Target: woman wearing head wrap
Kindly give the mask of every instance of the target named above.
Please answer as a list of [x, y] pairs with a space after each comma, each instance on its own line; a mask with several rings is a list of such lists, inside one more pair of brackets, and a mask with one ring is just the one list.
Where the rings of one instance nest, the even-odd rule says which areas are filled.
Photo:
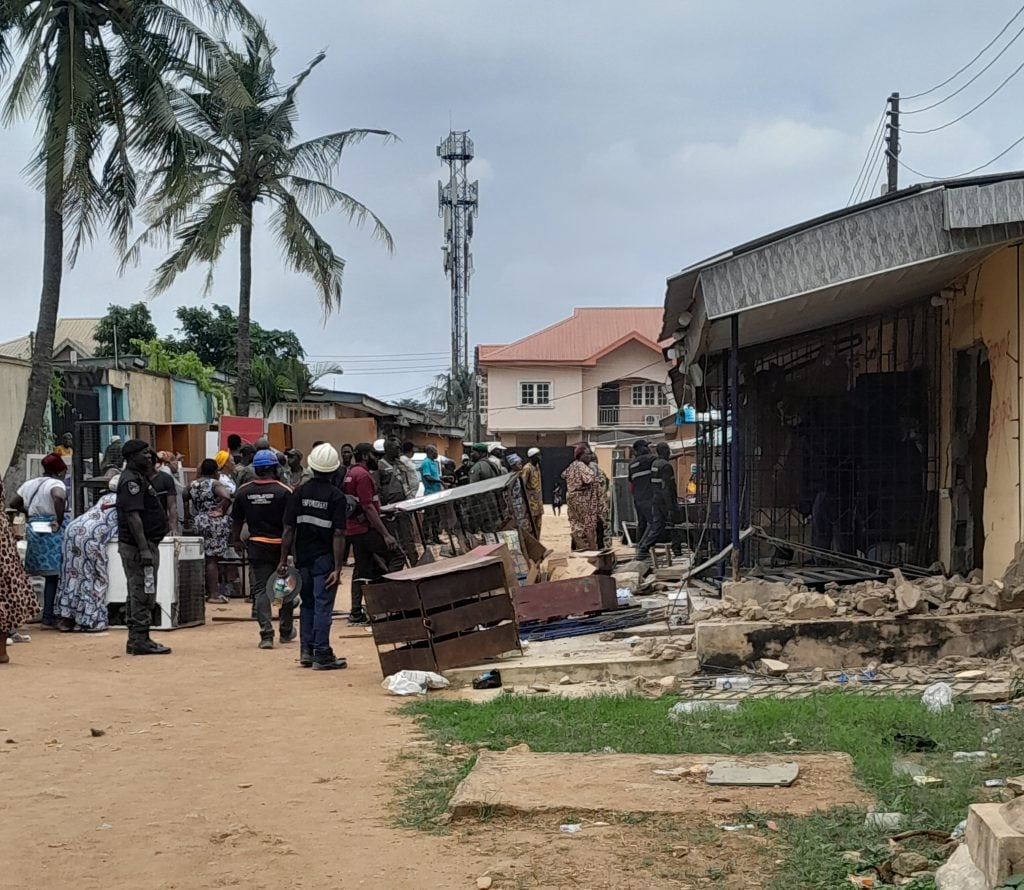
[[59, 455], [50, 454], [42, 459], [44, 474], [23, 484], [12, 502], [12, 507], [27, 516], [27, 548], [25, 566], [26, 574], [45, 578], [42, 626], [55, 627], [54, 608], [61, 567], [62, 534], [67, 516], [67, 494], [64, 482], [68, 467]]
[[[17, 551], [16, 545], [4, 511], [0, 509], [0, 665], [10, 662], [6, 651], [8, 636], [14, 636], [18, 630], [37, 614], [38, 603]], [[0, 479], [0, 508], [5, 503], [2, 479]]]
[[75, 630], [88, 631], [101, 631], [107, 628], [106, 595], [109, 581], [107, 551], [107, 546], [117, 533], [118, 523], [115, 494], [120, 476], [114, 476], [109, 483], [110, 492], [103, 495], [90, 510], [70, 522], [64, 534], [62, 568], [55, 609], [59, 630], [66, 632]]
[[230, 519], [228, 514], [231, 502], [231, 494], [223, 482], [217, 460], [207, 459], [200, 464], [198, 477], [190, 486], [189, 494], [193, 512], [193, 525], [196, 533], [204, 539], [205, 556], [206, 596], [209, 602], [225, 603], [229, 600], [218, 587], [220, 579], [219, 562], [228, 549], [230, 536]]
[[219, 475], [219, 481], [229, 493], [229, 496], [233, 496], [238, 487], [234, 477], [237, 468], [231, 453], [225, 450], [220, 450], [214, 458]]
[[562, 474], [566, 487], [566, 499], [568, 516], [574, 548], [578, 550], [595, 550], [598, 546], [598, 528], [604, 512], [604, 498], [595, 467], [591, 465], [593, 460], [593, 455], [588, 445], [580, 444], [574, 451], [574, 461]]

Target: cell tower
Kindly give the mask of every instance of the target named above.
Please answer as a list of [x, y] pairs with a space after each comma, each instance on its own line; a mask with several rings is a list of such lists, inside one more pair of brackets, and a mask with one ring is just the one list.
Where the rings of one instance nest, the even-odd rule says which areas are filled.
[[438, 182], [439, 215], [443, 220], [446, 243], [443, 247], [444, 267], [451, 283], [451, 372], [452, 376], [469, 371], [468, 318], [468, 302], [470, 278], [473, 271], [470, 243], [473, 235], [473, 221], [478, 211], [478, 181], [468, 182], [467, 166], [474, 156], [474, 146], [466, 131], [451, 131], [437, 148], [437, 155], [448, 165], [449, 173], [448, 183]]

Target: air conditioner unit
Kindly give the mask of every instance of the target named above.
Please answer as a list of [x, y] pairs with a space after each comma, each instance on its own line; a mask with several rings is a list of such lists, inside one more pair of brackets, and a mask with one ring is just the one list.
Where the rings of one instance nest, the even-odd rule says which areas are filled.
[[658, 415], [652, 415], [646, 415], [644, 418], [644, 425], [649, 426], [654, 426], [658, 425], [659, 421]]

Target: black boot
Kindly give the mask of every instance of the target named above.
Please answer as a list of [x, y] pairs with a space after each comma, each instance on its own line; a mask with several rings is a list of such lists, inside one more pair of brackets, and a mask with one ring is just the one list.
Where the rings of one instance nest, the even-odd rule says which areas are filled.
[[313, 666], [314, 651], [312, 646], [301, 645], [299, 662], [301, 667], [305, 668], [309, 668]]
[[130, 655], [156, 655], [169, 654], [172, 652], [171, 648], [162, 645], [148, 638], [134, 640], [129, 640], [126, 646], [126, 652]]
[[312, 664], [313, 670], [333, 670], [342, 669], [347, 667], [347, 660], [343, 658], [336, 658], [331, 648], [314, 650]]

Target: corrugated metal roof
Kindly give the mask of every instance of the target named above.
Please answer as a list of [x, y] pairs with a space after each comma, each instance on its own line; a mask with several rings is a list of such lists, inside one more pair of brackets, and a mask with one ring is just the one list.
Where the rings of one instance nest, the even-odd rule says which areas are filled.
[[[57, 324], [54, 345], [56, 350], [64, 342], [69, 340], [86, 350], [82, 357], [92, 357], [97, 347], [95, 335], [100, 318], [59, 318]], [[0, 344], [0, 355], [26, 359], [31, 358], [31, 334]]]
[[575, 309], [572, 316], [510, 344], [478, 346], [480, 364], [516, 363], [592, 365], [599, 358], [634, 338], [657, 350], [663, 314], [663, 307], [586, 307]]

